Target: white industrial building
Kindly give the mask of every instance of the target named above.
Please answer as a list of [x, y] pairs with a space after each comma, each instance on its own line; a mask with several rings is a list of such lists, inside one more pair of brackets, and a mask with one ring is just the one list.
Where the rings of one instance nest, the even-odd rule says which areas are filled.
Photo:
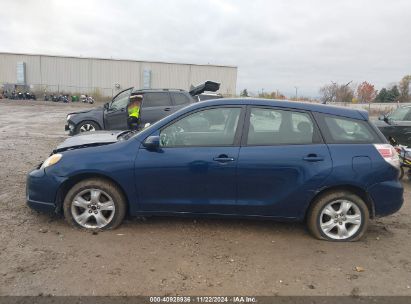
[[130, 87], [147, 88], [172, 88], [188, 90], [193, 85], [197, 85], [207, 80], [221, 82], [220, 93], [227, 96], [236, 95], [237, 67], [213, 65], [189, 64], [112, 59], [77, 57], [69, 57], [45, 55], [5, 53], [0, 52], [0, 84], [24, 84], [30, 86], [32, 90], [37, 91], [76, 93], [97, 92], [103, 96], [111, 96], [120, 90]]

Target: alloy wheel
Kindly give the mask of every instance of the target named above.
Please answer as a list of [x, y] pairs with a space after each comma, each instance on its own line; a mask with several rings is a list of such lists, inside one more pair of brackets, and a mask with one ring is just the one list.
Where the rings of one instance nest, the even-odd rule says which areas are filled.
[[87, 124], [83, 124], [80, 128], [80, 132], [89, 132], [96, 131], [95, 127], [92, 124], [86, 123]]
[[354, 202], [347, 200], [335, 200], [326, 205], [323, 209], [320, 215], [319, 222], [320, 228], [323, 233], [328, 237], [335, 240], [342, 240], [347, 239], [353, 236], [357, 233], [361, 226], [362, 222], [362, 216], [361, 212], [359, 208]]
[[110, 196], [105, 192], [99, 189], [87, 189], [78, 193], [73, 200], [71, 206], [71, 211], [73, 218], [77, 224], [85, 228], [98, 229], [104, 228], [106, 226], [111, 222], [115, 214], [115, 206], [114, 202]]

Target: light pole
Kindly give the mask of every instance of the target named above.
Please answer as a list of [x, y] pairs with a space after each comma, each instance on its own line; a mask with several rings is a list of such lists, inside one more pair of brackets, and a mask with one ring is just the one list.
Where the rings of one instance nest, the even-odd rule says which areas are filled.
[[296, 100], [298, 100], [298, 88], [299, 87], [295, 86], [296, 96]]

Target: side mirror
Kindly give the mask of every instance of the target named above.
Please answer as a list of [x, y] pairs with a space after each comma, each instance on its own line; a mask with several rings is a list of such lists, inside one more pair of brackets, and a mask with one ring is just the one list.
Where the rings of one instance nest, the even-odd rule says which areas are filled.
[[150, 136], [144, 141], [143, 145], [146, 149], [151, 150], [156, 150], [160, 148], [160, 137], [158, 136]]
[[104, 105], [104, 109], [106, 109], [106, 111], [109, 107], [109, 103], [105, 103]]
[[384, 120], [385, 116], [386, 115], [380, 115], [378, 118], [378, 120]]

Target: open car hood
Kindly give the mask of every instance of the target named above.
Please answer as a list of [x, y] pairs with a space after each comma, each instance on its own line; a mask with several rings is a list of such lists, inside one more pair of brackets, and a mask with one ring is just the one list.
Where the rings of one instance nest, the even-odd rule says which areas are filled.
[[93, 132], [88, 132], [79, 134], [71, 137], [67, 139], [57, 146], [57, 148], [53, 150], [53, 153], [56, 153], [74, 149], [75, 149], [111, 144], [118, 141], [118, 135], [125, 131], [97, 131]]
[[220, 87], [220, 83], [215, 82], [211, 81], [206, 81], [206, 82], [200, 85], [195, 87], [189, 91], [189, 94], [193, 96], [198, 95], [206, 91], [213, 92], [214, 92], [218, 91]]

